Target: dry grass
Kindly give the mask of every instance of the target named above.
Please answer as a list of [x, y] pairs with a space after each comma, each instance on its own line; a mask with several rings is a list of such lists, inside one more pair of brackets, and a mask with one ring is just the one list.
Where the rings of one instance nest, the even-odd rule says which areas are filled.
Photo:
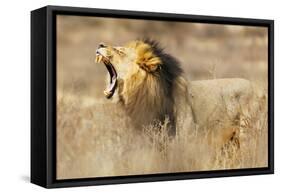
[[97, 103], [91, 106], [84, 106], [81, 102], [81, 98], [74, 99], [65, 95], [58, 99], [57, 148], [57, 175], [59, 179], [68, 178], [75, 178], [92, 177], [158, 173], [173, 172], [182, 172], [206, 170], [260, 167], [267, 166], [267, 112], [261, 102], [257, 114], [252, 116], [251, 118], [247, 117], [240, 127], [241, 132], [240, 137], [240, 150], [235, 143], [231, 143], [222, 148], [217, 148], [209, 145], [210, 138], [217, 138], [212, 135], [212, 130], [209, 126], [199, 129], [187, 129], [181, 126], [179, 132], [175, 138], [170, 138], [166, 132], [166, 128], [168, 120], [162, 125], [156, 124], [145, 127], [143, 130], [138, 131], [134, 130], [130, 127], [129, 120], [115, 104], [109, 103]]

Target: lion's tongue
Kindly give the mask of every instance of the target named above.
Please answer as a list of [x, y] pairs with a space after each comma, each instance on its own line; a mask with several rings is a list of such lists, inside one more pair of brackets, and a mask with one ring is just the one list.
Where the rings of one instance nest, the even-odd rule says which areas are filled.
[[104, 90], [104, 93], [107, 98], [111, 98], [113, 95], [115, 91], [117, 84], [117, 73], [113, 65], [109, 62], [106, 62], [104, 63], [110, 75], [110, 83], [106, 90]]

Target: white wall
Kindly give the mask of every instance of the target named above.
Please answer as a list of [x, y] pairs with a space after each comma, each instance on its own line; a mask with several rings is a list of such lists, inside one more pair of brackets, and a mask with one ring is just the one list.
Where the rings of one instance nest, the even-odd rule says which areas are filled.
[[[257, 1], [234, 0], [230, 1], [220, 0], [203, 1], [203, 0], [188, 1], [180, 0], [173, 0], [164, 2], [163, 0], [144, 0], [134, 1], [103, 0], [99, 1], [87, 0], [80, 1], [70, 0], [63, 0], [59, 1], [51, 0], [47, 1], [41, 0], [24, 0], [20, 1], [6, 0], [1, 1], [0, 44], [1, 51], [0, 58], [0, 87], [1, 91], [0, 110], [1, 119], [0, 126], [0, 157], [0, 193], [23, 192], [33, 193], [38, 192], [72, 193], [76, 192], [85, 193], [140, 193], [160, 192], [165, 193], [229, 193], [265, 193], [271, 190], [280, 190], [280, 182], [281, 178], [280, 171], [280, 135], [279, 128], [281, 123], [279, 118], [281, 105], [279, 100], [281, 96], [280, 90], [276, 90], [281, 82], [280, 69], [280, 39], [281, 29], [280, 24], [281, 18], [280, 5], [278, 5], [278, 0]], [[63, 189], [47, 191], [37, 186], [28, 183], [29, 179], [29, 161], [30, 155], [29, 151], [30, 133], [30, 16], [29, 11], [48, 4], [87, 7], [164, 12], [192, 14], [257, 18], [275, 19], [275, 73], [276, 77], [275, 82], [276, 87], [275, 96], [276, 120], [275, 131], [276, 149], [275, 153], [276, 175], [271, 175], [195, 180], [120, 185]]]

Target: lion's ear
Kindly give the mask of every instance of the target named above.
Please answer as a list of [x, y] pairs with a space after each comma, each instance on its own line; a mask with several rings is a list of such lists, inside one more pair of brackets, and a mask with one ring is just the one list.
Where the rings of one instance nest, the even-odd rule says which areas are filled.
[[145, 71], [150, 72], [150, 73], [155, 71], [159, 68], [162, 63], [161, 59], [154, 54], [149, 45], [144, 44], [144, 45], [138, 47], [137, 49], [137, 53], [136, 64], [138, 64], [140, 68], [144, 69]]

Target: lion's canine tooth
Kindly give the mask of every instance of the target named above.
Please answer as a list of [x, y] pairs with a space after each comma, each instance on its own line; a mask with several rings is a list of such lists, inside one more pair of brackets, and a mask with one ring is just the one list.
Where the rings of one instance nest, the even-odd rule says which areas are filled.
[[98, 58], [98, 63], [100, 63], [102, 59], [102, 56], [100, 54]]
[[96, 63], [100, 63], [102, 60], [103, 56], [102, 56], [98, 54], [97, 53], [95, 60]]
[[96, 62], [99, 63], [100, 57], [99, 53], [97, 56], [96, 54]]
[[95, 58], [95, 63], [98, 63], [98, 55], [96, 55]]

